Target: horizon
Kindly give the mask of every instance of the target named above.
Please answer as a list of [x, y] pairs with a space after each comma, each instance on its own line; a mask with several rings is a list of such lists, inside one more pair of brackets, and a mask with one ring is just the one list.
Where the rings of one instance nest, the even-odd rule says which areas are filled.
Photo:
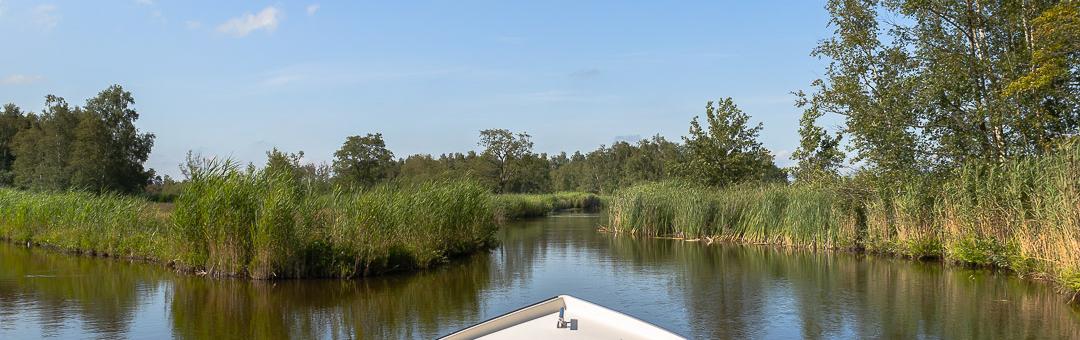
[[[119, 84], [135, 95], [139, 129], [157, 135], [147, 167], [176, 178], [187, 151], [261, 164], [270, 148], [305, 153], [305, 162], [328, 162], [347, 136], [381, 132], [396, 159], [413, 154], [441, 154], [476, 150], [481, 129], [502, 128], [531, 134], [537, 153], [588, 152], [617, 141], [660, 135], [680, 143], [692, 118], [702, 114], [706, 102], [729, 96], [763, 128], [760, 139], [774, 154], [778, 166], [791, 166], [790, 153], [798, 144], [798, 110], [792, 91], [808, 90], [811, 81], [820, 77], [824, 62], [810, 56], [811, 48], [831, 34], [823, 2], [776, 5], [739, 3], [619, 4], [611, 2], [587, 3], [508, 4], [493, 2], [401, 4], [362, 4], [331, 2], [216, 4], [138, 0], [101, 4], [64, 1], [38, 2], [0, 0], [0, 41], [17, 52], [0, 55], [0, 100], [18, 105], [26, 111], [40, 112], [46, 95], [54, 94], [77, 106], [111, 84]], [[826, 121], [825, 127], [833, 129], [837, 121]]]

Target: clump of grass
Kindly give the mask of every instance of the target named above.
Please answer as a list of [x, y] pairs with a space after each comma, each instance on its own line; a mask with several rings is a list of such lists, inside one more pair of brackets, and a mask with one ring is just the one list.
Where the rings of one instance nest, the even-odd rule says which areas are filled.
[[609, 209], [610, 227], [612, 231], [651, 236], [671, 236], [694, 239], [705, 238], [740, 242], [830, 248], [853, 247], [858, 233], [855, 227], [853, 212], [843, 209], [844, 205], [835, 203], [839, 198], [837, 193], [813, 187], [775, 185], [753, 186], [739, 186], [722, 190], [715, 190], [683, 182], [674, 181], [639, 185], [617, 192]]
[[178, 198], [173, 215], [177, 231], [184, 243], [180, 252], [183, 265], [225, 275], [241, 275], [259, 279], [282, 277], [350, 277], [403, 269], [426, 268], [449, 257], [493, 246], [496, 227], [491, 196], [481, 185], [467, 180], [444, 179], [411, 183], [388, 183], [357, 192], [336, 191], [318, 195], [286, 172], [242, 170], [226, 162], [209, 162], [209, 166], [194, 173], [183, 194]]
[[116, 195], [96, 195], [80, 192], [35, 193], [0, 188], [0, 237], [19, 243], [29, 243], [55, 247], [68, 251], [89, 253], [99, 255], [133, 257], [152, 257], [166, 252], [161, 241], [165, 236], [167, 220], [157, 213], [156, 209], [144, 200]]

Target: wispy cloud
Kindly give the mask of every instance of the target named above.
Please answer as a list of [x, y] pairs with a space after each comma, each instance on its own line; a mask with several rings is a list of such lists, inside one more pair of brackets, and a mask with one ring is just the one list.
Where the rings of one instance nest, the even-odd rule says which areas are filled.
[[56, 5], [50, 4], [42, 4], [33, 8], [31, 16], [34, 23], [36, 25], [40, 28], [46, 31], [50, 31], [57, 26], [61, 18], [60, 14], [57, 14], [58, 8]]
[[189, 21], [185, 21], [185, 27], [189, 30], [196, 30], [201, 28], [202, 27], [202, 23], [200, 21], [188, 20]]
[[239, 17], [233, 18], [218, 26], [217, 30], [222, 33], [228, 34], [237, 37], [243, 37], [257, 30], [264, 30], [270, 32], [275, 30], [283, 16], [283, 13], [275, 7], [271, 6], [264, 9], [255, 14], [247, 13]]
[[33, 75], [13, 74], [2, 78], [0, 78], [0, 85], [23, 85], [35, 83], [44, 80], [44, 77], [39, 75]]
[[152, 0], [135, 0], [134, 2], [139, 5], [154, 5], [154, 1]]
[[308, 16], [312, 16], [313, 15], [319, 10], [321, 6], [318, 4], [311, 4], [306, 7], [306, 12]]
[[570, 73], [568, 77], [576, 79], [581, 79], [594, 78], [600, 76], [602, 72], [596, 68], [587, 68], [585, 69], [581, 69]]
[[525, 93], [511, 94], [508, 97], [514, 100], [529, 102], [548, 103], [562, 103], [566, 102], [581, 103], [592, 103], [607, 102], [617, 100], [616, 96], [604, 95], [593, 95], [561, 90], [549, 90], [543, 91]]

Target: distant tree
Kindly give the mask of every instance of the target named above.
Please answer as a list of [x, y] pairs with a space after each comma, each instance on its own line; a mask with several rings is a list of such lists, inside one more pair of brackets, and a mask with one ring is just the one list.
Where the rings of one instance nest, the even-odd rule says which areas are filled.
[[364, 136], [350, 136], [339, 150], [334, 153], [335, 157], [333, 168], [336, 180], [343, 185], [350, 186], [369, 186], [387, 178], [391, 175], [394, 165], [392, 152], [387, 149], [381, 133], [377, 133]]
[[532, 154], [533, 144], [528, 134], [523, 132], [516, 135], [505, 129], [487, 129], [480, 132], [480, 140], [479, 145], [484, 148], [482, 155], [492, 163], [493, 167], [491, 176], [494, 180], [496, 192], [506, 192], [511, 191], [510, 184], [514, 177], [522, 172], [522, 166], [521, 161], [527, 156]]
[[14, 174], [12, 170], [15, 158], [14, 149], [14, 141], [17, 133], [30, 127], [30, 122], [20, 108], [13, 104], [5, 104], [0, 115], [0, 187], [5, 186], [12, 186], [14, 183]]
[[[84, 163], [86, 167], [99, 167], [102, 177], [101, 190], [133, 193], [142, 191], [152, 174], [144, 165], [148, 158], [154, 143], [155, 135], [148, 133], [141, 133], [134, 125], [139, 118], [138, 112], [133, 108], [134, 99], [131, 93], [125, 90], [119, 85], [113, 85], [87, 101], [84, 107], [86, 114], [83, 119], [94, 120], [82, 130], [83, 136], [92, 140], [84, 143], [98, 143], [103, 145], [99, 147], [93, 145], [90, 149], [98, 148], [104, 154], [103, 165], [90, 164], [84, 161], [73, 162], [77, 167]], [[88, 171], [83, 169], [72, 169], [79, 171]], [[90, 135], [91, 131], [98, 135]]]
[[35, 190], [66, 190], [70, 184], [69, 162], [72, 142], [75, 138], [75, 131], [82, 113], [80, 108], [71, 106], [61, 97], [49, 95], [46, 98], [45, 108], [40, 115], [29, 115], [30, 127], [17, 133], [13, 142], [15, 158], [13, 165], [14, 181], [17, 187]]
[[301, 161], [304, 155], [303, 150], [296, 153], [288, 153], [280, 151], [276, 147], [266, 153], [267, 157], [267, 162], [264, 171], [275, 174], [282, 173], [299, 182], [304, 175], [302, 168]]
[[117, 187], [119, 183], [112, 182], [118, 179], [113, 177], [109, 173], [111, 162], [109, 158], [110, 135], [105, 126], [103, 121], [92, 115], [87, 115], [80, 120], [75, 132], [75, 138], [72, 144], [71, 158], [68, 167], [71, 178], [71, 186], [80, 189], [98, 192]]
[[749, 116], [737, 107], [730, 97], [715, 103], [710, 101], [706, 104], [705, 120], [706, 126], [702, 126], [697, 117], [692, 120], [688, 136], [684, 138], [686, 150], [686, 160], [678, 166], [678, 171], [681, 176], [710, 185], [721, 186], [749, 180], [775, 180], [781, 174], [773, 162], [773, 155], [756, 139], [763, 125], [748, 126]]

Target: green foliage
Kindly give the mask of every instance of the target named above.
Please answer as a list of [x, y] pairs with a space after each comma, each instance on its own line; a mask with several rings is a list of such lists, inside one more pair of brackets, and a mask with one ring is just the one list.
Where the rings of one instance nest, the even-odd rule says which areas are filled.
[[141, 199], [114, 195], [97, 195], [81, 192], [39, 193], [0, 188], [0, 238], [14, 241], [21, 244], [28, 243], [44, 245], [70, 251], [112, 256], [149, 257], [166, 256], [168, 248], [166, 244], [168, 220], [153, 207]]
[[552, 194], [505, 194], [497, 195], [495, 199], [496, 215], [503, 219], [513, 219], [539, 217], [546, 216], [554, 211], [573, 210], [587, 212], [598, 212], [606, 205], [600, 196], [591, 193], [577, 192], [559, 192]]
[[796, 181], [803, 182], [829, 181], [837, 179], [839, 175], [839, 169], [845, 157], [844, 153], [839, 149], [842, 138], [839, 132], [830, 137], [823, 128], [816, 125], [817, 120], [823, 115], [822, 111], [801, 92], [795, 94], [799, 97], [797, 106], [805, 108], [799, 123], [800, 145], [792, 154], [792, 159], [798, 162], [792, 173]]
[[393, 153], [387, 149], [381, 133], [376, 133], [363, 136], [350, 136], [339, 150], [334, 153], [333, 171], [339, 184], [345, 186], [369, 187], [391, 176], [393, 169]]
[[673, 175], [673, 169], [682, 159], [682, 151], [680, 146], [658, 135], [632, 143], [623, 141], [617, 142], [608, 147], [602, 145], [596, 150], [586, 154], [576, 153], [568, 157], [564, 152], [550, 159], [553, 191], [579, 191], [608, 194], [612, 193], [619, 188], [625, 187], [638, 183], [665, 180]]
[[688, 182], [675, 181], [640, 185], [621, 190], [613, 197], [609, 211], [610, 229], [616, 232], [653, 236], [671, 236], [695, 239], [701, 238], [750, 243], [762, 243], [821, 248], [854, 248], [858, 246], [857, 211], [845, 203], [840, 191], [831, 188], [803, 185], [790, 186], [777, 184], [735, 186], [721, 189], [710, 188]]
[[1045, 153], [1057, 139], [1080, 132], [1080, 92], [1078, 88], [1080, 57], [1080, 22], [1075, 1], [1033, 1], [938, 2], [910, 0], [888, 1], [855, 1], [831, 0], [827, 4], [835, 34], [815, 48], [814, 55], [830, 60], [823, 79], [813, 82], [818, 91], [809, 99], [811, 109], [844, 117], [844, 130], [855, 152], [854, 161], [864, 161], [888, 187], [923, 173], [944, 173], [961, 164], [976, 161], [1001, 163], [1018, 157]]
[[132, 107], [134, 100], [131, 94], [117, 84], [88, 99], [84, 107], [71, 106], [62, 98], [50, 95], [46, 97], [45, 110], [39, 115], [32, 114], [24, 115], [12, 104], [5, 108], [4, 118], [0, 122], [0, 177], [0, 185], [13, 184], [21, 188], [36, 190], [65, 190], [75, 188], [98, 192], [136, 193], [140, 191], [153, 176], [153, 172], [142, 168], [153, 145], [154, 135], [141, 133], [133, 126], [139, 115]]
[[377, 185], [358, 192], [336, 190], [321, 195], [279, 167], [241, 171], [233, 163], [209, 160], [198, 162], [202, 165], [194, 170], [184, 192], [176, 202], [174, 221], [183, 243], [181, 264], [228, 275], [244, 275], [259, 279], [278, 277], [349, 277], [410, 268], [425, 268], [455, 255], [489, 247], [494, 243], [495, 217], [490, 195], [483, 186], [468, 180], [437, 180], [415, 183], [393, 183]]
[[756, 139], [762, 127], [760, 123], [752, 127], [748, 125], [749, 116], [737, 107], [731, 98], [726, 98], [718, 102], [707, 102], [705, 116], [706, 127], [702, 126], [697, 117], [692, 120], [688, 137], [683, 137], [686, 144], [686, 160], [678, 166], [677, 170], [682, 177], [709, 185], [722, 186], [752, 180], [787, 181], [782, 172], [773, 164], [773, 155]]
[[[527, 192], [534, 188], [525, 188], [521, 186], [531, 184], [526, 177], [547, 176], [546, 171], [540, 174], [529, 172], [531, 163], [542, 162], [546, 163], [546, 159], [541, 159], [535, 156], [532, 151], [533, 143], [529, 134], [523, 132], [516, 135], [505, 129], [489, 129], [480, 131], [480, 140], [479, 144], [483, 149], [481, 156], [492, 164], [491, 173], [486, 175], [495, 182], [495, 192], [499, 193], [508, 192]], [[544, 163], [541, 168], [547, 168]]]
[[15, 159], [14, 150], [14, 142], [16, 134], [20, 131], [29, 128], [29, 121], [26, 116], [18, 107], [13, 104], [5, 104], [0, 115], [0, 187], [12, 186], [14, 183], [14, 175], [12, 167]]
[[849, 248], [916, 258], [941, 258], [955, 263], [1011, 269], [1023, 275], [1033, 274], [1055, 278], [1064, 286], [1075, 291], [1076, 275], [1080, 262], [1080, 220], [1075, 203], [1080, 201], [1080, 142], [1061, 143], [1050, 155], [1024, 157], [997, 165], [971, 160], [946, 176], [919, 176], [905, 184], [886, 188], [877, 187], [881, 180], [864, 173], [832, 183], [781, 185], [741, 185], [717, 189], [683, 182], [665, 182], [635, 186], [618, 192], [612, 199], [609, 209], [610, 230], [634, 234], [697, 238], [759, 244], [773, 244], [820, 248]]

